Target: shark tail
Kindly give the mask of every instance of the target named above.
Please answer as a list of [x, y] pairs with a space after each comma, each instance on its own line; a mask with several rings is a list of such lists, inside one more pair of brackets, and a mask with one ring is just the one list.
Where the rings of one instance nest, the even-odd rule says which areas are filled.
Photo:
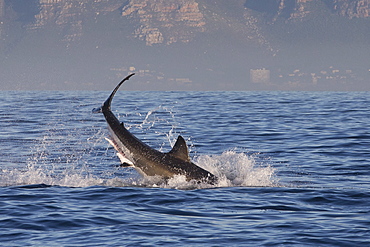
[[103, 104], [101, 108], [101, 112], [105, 110], [110, 110], [111, 102], [114, 96], [118, 90], [119, 88], [125, 81], [131, 79], [129, 78], [135, 74], [136, 73], [133, 73], [129, 75], [122, 80], [116, 87], [112, 92], [110, 96], [108, 98]]
[[111, 102], [115, 94], [118, 90], [121, 85], [127, 80], [129, 80], [130, 77], [134, 75], [134, 72], [123, 79], [116, 87], [108, 98], [103, 104], [101, 107], [95, 108], [92, 109], [92, 113], [96, 114], [97, 113], [103, 113], [103, 111], [108, 110], [110, 110]]

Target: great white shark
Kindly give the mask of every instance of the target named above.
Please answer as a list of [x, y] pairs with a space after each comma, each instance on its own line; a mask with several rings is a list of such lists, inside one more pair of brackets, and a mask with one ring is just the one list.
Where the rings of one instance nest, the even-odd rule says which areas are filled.
[[164, 153], [154, 149], [141, 141], [126, 129], [123, 122], [121, 123], [111, 111], [111, 103], [114, 96], [122, 84], [132, 76], [135, 74], [133, 73], [124, 78], [115, 88], [107, 99], [100, 108], [92, 110], [95, 113], [103, 113], [107, 123], [110, 134], [110, 138], [108, 140], [112, 146], [116, 149], [117, 153], [120, 158], [123, 165], [128, 166], [133, 166], [140, 174], [148, 176], [160, 176], [166, 179], [168, 179], [177, 175], [184, 175], [188, 181], [194, 180], [198, 182], [203, 182], [213, 184], [217, 183], [217, 177], [211, 173], [191, 162], [189, 155], [188, 148], [184, 138], [180, 135], [177, 140], [171, 151]]

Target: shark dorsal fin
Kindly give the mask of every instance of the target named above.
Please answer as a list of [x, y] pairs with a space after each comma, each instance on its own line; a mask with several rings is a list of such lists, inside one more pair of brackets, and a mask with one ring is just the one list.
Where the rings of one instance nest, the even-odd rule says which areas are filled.
[[183, 137], [181, 136], [179, 136], [175, 144], [172, 149], [169, 153], [170, 154], [175, 157], [180, 159], [183, 160], [190, 162], [190, 156], [189, 158], [188, 148], [186, 143]]

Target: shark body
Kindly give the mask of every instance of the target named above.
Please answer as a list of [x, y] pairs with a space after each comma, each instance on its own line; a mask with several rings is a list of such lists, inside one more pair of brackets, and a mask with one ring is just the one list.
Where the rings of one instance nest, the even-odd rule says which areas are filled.
[[186, 143], [182, 136], [178, 136], [177, 140], [171, 151], [166, 154], [152, 148], [140, 140], [127, 130], [122, 122], [121, 123], [111, 111], [111, 103], [113, 98], [120, 86], [134, 74], [130, 74], [119, 83], [108, 98], [99, 109], [92, 111], [97, 112], [102, 112], [106, 120], [111, 136], [110, 142], [116, 150], [123, 164], [127, 166], [133, 166], [140, 174], [148, 176], [160, 176], [166, 179], [168, 179], [176, 175], [184, 175], [188, 181], [193, 180], [200, 182], [204, 182], [212, 184], [216, 183], [218, 177], [191, 162], [189, 155], [188, 148]]

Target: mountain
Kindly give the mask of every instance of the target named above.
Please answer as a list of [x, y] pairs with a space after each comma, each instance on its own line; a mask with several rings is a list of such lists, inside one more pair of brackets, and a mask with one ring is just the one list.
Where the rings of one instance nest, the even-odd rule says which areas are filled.
[[368, 60], [370, 53], [370, 0], [162, 0], [0, 0], [0, 53], [3, 58], [0, 63], [0, 89], [79, 89], [88, 90], [111, 89], [122, 77], [131, 72], [137, 73], [134, 84], [129, 82], [125, 88], [132, 90], [325, 90], [370, 90], [370, 67]]

